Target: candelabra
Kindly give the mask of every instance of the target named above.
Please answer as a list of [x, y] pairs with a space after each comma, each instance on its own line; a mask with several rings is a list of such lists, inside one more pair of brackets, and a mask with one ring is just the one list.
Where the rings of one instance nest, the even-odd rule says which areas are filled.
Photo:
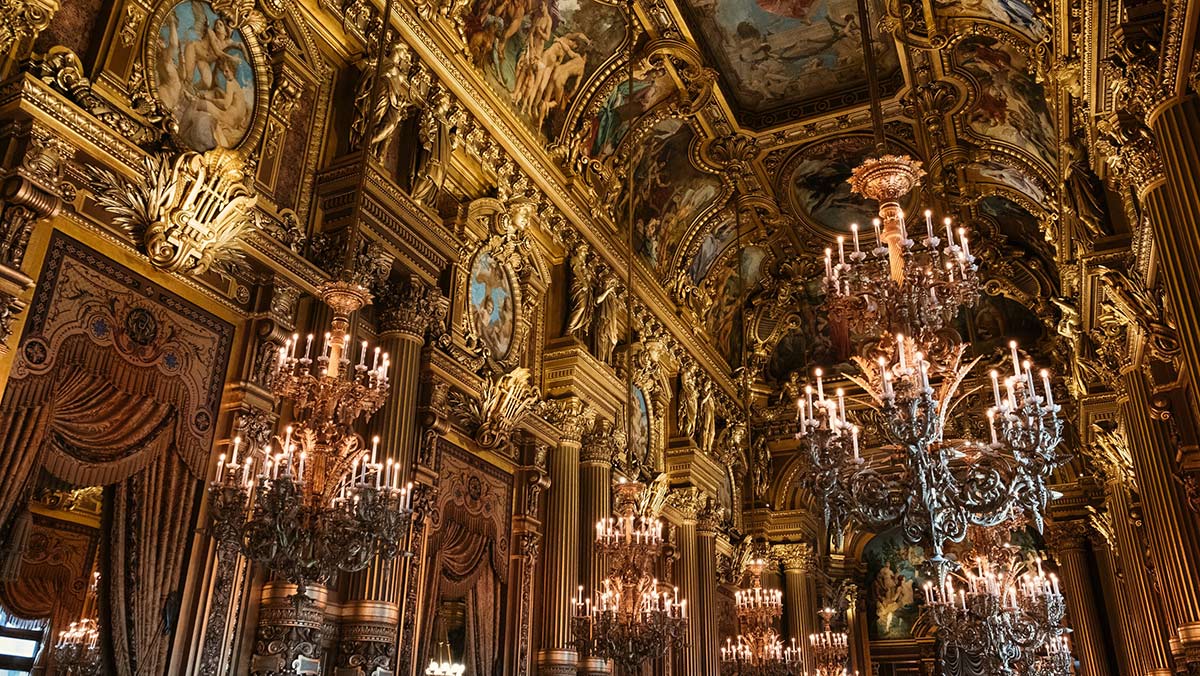
[[801, 666], [801, 652], [794, 639], [786, 646], [774, 628], [782, 612], [782, 591], [762, 587], [761, 578], [766, 563], [760, 559], [755, 559], [747, 566], [752, 579], [752, 587], [735, 591], [735, 606], [740, 634], [735, 639], [727, 639], [720, 652], [721, 662], [721, 673], [726, 676], [792, 676]]
[[220, 456], [216, 478], [209, 488], [215, 538], [237, 546], [247, 556], [298, 586], [296, 598], [302, 601], [307, 583], [324, 581], [337, 571], [362, 570], [376, 557], [393, 558], [401, 551], [411, 510], [411, 485], [401, 486], [401, 467], [389, 458], [385, 464], [379, 461], [379, 440], [376, 436], [370, 450], [351, 426], [361, 417], [372, 415], [382, 404], [388, 389], [389, 356], [362, 343], [357, 365], [351, 359], [348, 316], [369, 298], [364, 290], [344, 283], [332, 283], [323, 288], [322, 298], [332, 308], [333, 320], [318, 355], [313, 358], [314, 336], [308, 336], [301, 356], [299, 335], [292, 336], [280, 350], [271, 389], [278, 398], [292, 402], [294, 421], [272, 443], [242, 453], [240, 436], [232, 441], [232, 457]]
[[645, 489], [642, 483], [621, 481], [615, 489], [616, 516], [597, 522], [596, 543], [598, 552], [609, 558], [609, 573], [591, 597], [585, 597], [582, 585], [573, 604], [573, 631], [577, 649], [583, 657], [595, 656], [612, 661], [629, 673], [635, 673], [644, 661], [665, 654], [669, 648], [682, 646], [687, 628], [687, 601], [678, 599], [678, 589], [660, 583], [651, 571], [664, 549], [663, 525], [643, 500]]
[[70, 624], [69, 628], [60, 632], [58, 641], [53, 650], [54, 662], [59, 673], [69, 676], [93, 676], [101, 673], [98, 625], [94, 619], [85, 618]]
[[823, 623], [823, 631], [809, 635], [809, 641], [816, 664], [813, 676], [846, 676], [849, 653], [849, 635], [843, 631], [835, 632], [832, 628], [832, 621], [836, 611], [832, 608], [826, 607], [819, 612]]
[[962, 570], [960, 585], [950, 576], [941, 584], [927, 582], [924, 587], [926, 606], [938, 628], [938, 636], [944, 644], [980, 658], [988, 674], [1007, 676], [1069, 676], [1072, 661], [1063, 620], [1065, 605], [1055, 574], [1044, 572], [1041, 557], [1035, 557], [1030, 564], [1022, 561], [1018, 550], [1000, 541], [996, 533], [1001, 528], [973, 528], [971, 538], [976, 549]]
[[965, 230], [959, 229], [957, 240], [950, 222], [945, 220], [947, 243], [942, 250], [928, 211], [921, 248], [910, 239], [899, 200], [924, 173], [907, 157], [886, 156], [868, 161], [854, 171], [854, 190], [880, 202], [880, 214], [870, 260], [853, 228], [853, 250], [847, 257], [844, 238], [839, 241], [838, 264], [826, 253], [827, 312], [877, 340], [867, 358], [853, 357], [859, 373], [847, 377], [864, 391], [878, 415], [873, 417], [874, 435], [895, 452], [868, 462], [859, 451], [861, 429], [847, 417], [843, 389], [827, 398], [821, 369], [815, 369], [816, 388], [808, 387], [796, 406], [800, 440], [811, 466], [807, 481], [823, 501], [827, 528], [838, 543], [850, 517], [875, 530], [899, 524], [909, 542], [927, 545], [940, 572], [949, 565], [943, 555], [945, 543], [962, 541], [968, 524], [997, 525], [1017, 507], [1029, 513], [1040, 531], [1042, 515], [1053, 492], [1046, 486], [1050, 473], [1067, 458], [1057, 451], [1063, 430], [1046, 371], [1042, 371], [1040, 393], [1029, 361], [1021, 362], [1016, 343], [1010, 343], [1014, 373], [1005, 379], [1002, 397], [998, 372], [991, 373], [996, 404], [985, 412], [991, 441], [952, 439], [946, 436], [947, 420], [967, 398], [959, 389], [979, 359], [964, 363], [965, 345], [956, 344], [945, 329], [962, 307], [978, 299], [978, 272]]

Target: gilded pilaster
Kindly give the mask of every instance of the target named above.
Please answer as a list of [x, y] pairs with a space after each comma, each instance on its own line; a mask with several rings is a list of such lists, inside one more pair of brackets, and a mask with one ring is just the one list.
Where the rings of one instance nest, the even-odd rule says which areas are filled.
[[1092, 590], [1093, 574], [1089, 567], [1088, 536], [1089, 529], [1085, 520], [1074, 520], [1051, 523], [1048, 533], [1048, 543], [1058, 563], [1063, 585], [1063, 592], [1067, 606], [1067, 621], [1072, 630], [1072, 648], [1081, 665], [1083, 673], [1093, 676], [1107, 676], [1112, 673], [1105, 648], [1105, 637]]
[[[596, 551], [595, 540], [591, 535], [598, 520], [611, 516], [612, 464], [614, 447], [612, 423], [602, 417], [597, 417], [592, 427], [583, 437], [581, 451], [581, 494], [579, 531], [582, 535], [579, 583], [587, 593], [598, 588], [607, 571], [606, 558]], [[603, 660], [591, 657], [581, 665], [580, 674], [611, 674], [611, 667]]]
[[1111, 524], [1106, 519], [1105, 533], [1092, 532], [1090, 538], [1095, 564], [1103, 595], [1103, 603], [1100, 609], [1108, 621], [1109, 631], [1117, 661], [1116, 670], [1120, 674], [1137, 673], [1130, 637], [1136, 629], [1130, 626], [1134, 620], [1134, 611], [1129, 601], [1129, 596], [1123, 580], [1119, 579], [1112, 544], [1115, 538]]
[[566, 401], [560, 429], [561, 435], [549, 462], [551, 482], [549, 493], [544, 544], [544, 561], [541, 638], [537, 659], [539, 675], [575, 674], [578, 660], [571, 632], [572, 600], [577, 593], [580, 554], [578, 520], [580, 489], [580, 457], [581, 439], [585, 426], [583, 405], [577, 398]]
[[801, 646], [803, 663], [810, 672], [816, 667], [808, 637], [819, 630], [817, 592], [814, 577], [812, 573], [815, 562], [813, 547], [807, 543], [789, 543], [775, 545], [772, 549], [772, 556], [781, 562], [784, 572], [785, 616], [786, 634], [796, 638], [797, 642]]
[[702, 656], [706, 675], [720, 673], [718, 608], [719, 604], [717, 596], [719, 587], [717, 572], [716, 539], [720, 527], [722, 510], [709, 498], [697, 516], [697, 568], [700, 594], [696, 602], [693, 622], [699, 623], [700, 627], [698, 651]]
[[1120, 404], [1126, 423], [1133, 466], [1145, 515], [1145, 526], [1151, 561], [1154, 565], [1162, 600], [1178, 650], [1171, 652], [1194, 652], [1200, 645], [1200, 524], [1187, 507], [1183, 488], [1174, 477], [1174, 444], [1166, 422], [1154, 418], [1151, 407], [1152, 393], [1141, 370], [1128, 370], [1123, 375], [1124, 392]]
[[681, 674], [704, 674], [702, 626], [699, 614], [702, 610], [698, 607], [701, 591], [699, 560], [697, 519], [703, 506], [703, 496], [697, 488], [691, 487], [671, 491], [668, 497], [670, 503], [682, 517], [677, 532], [677, 580], [680, 596], [687, 600], [689, 618], [687, 642], [679, 657], [677, 672]]

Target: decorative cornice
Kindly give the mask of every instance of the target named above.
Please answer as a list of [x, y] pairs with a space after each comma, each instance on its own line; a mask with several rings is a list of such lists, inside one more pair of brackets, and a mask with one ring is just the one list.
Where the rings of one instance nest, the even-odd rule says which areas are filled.
[[1046, 541], [1051, 550], [1055, 552], [1066, 552], [1086, 549], [1090, 534], [1090, 528], [1086, 518], [1067, 521], [1053, 521], [1048, 524], [1046, 536]]

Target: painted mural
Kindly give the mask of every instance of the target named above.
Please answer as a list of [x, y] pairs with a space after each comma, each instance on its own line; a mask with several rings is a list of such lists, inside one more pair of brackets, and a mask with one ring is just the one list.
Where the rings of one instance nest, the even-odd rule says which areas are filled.
[[664, 69], [649, 70], [644, 67], [640, 71], [635, 69], [632, 85], [619, 70], [617, 75], [622, 79], [608, 95], [587, 125], [587, 148], [590, 158], [604, 160], [613, 154], [629, 130], [632, 121], [669, 99], [678, 91]]
[[704, 279], [713, 263], [731, 242], [735, 239], [736, 231], [736, 220], [730, 216], [719, 222], [702, 240], [698, 250], [691, 256], [688, 271], [693, 281], [698, 284]]
[[[907, 544], [900, 528], [893, 528], [876, 535], [863, 550], [863, 559], [866, 564], [868, 628], [871, 639], [905, 639], [913, 637], [913, 627], [919, 616], [922, 603], [920, 590], [928, 579], [920, 570], [927, 557], [922, 546]], [[1011, 533], [1011, 544], [1020, 549], [1027, 566], [1033, 566], [1034, 557], [1045, 550], [1043, 539], [1027, 526]], [[968, 539], [961, 543], [952, 543], [946, 550], [947, 558], [961, 560], [973, 547]], [[1053, 569], [1052, 563], [1043, 563], [1046, 568]]]
[[875, 149], [869, 137], [851, 136], [818, 143], [801, 150], [790, 163], [789, 176], [792, 203], [796, 210], [819, 224], [836, 230], [848, 232], [852, 223], [867, 224], [876, 213], [876, 209], [860, 196], [852, 193], [848, 180], [854, 167], [858, 166]]
[[556, 137], [564, 124], [566, 113], [574, 96], [600, 64], [616, 51], [624, 39], [626, 31], [622, 15], [613, 6], [590, 0], [475, 0], [466, 14], [464, 31], [471, 59], [491, 85], [498, 89], [520, 116], [530, 125], [550, 138]]
[[1047, 197], [1045, 191], [1039, 184], [1017, 169], [997, 161], [990, 159], [968, 165], [968, 171], [974, 173], [979, 180], [995, 182], [1012, 188], [1023, 194], [1035, 202], [1044, 203]]
[[158, 31], [158, 53], [151, 57], [155, 78], [154, 89], [159, 100], [174, 117], [179, 127], [178, 140], [195, 151], [206, 151], [217, 147], [234, 148], [242, 141], [251, 125], [255, 103], [255, 85], [250, 53], [240, 31], [232, 28], [228, 20], [218, 15], [209, 3], [196, 0], [186, 0], [177, 4], [166, 14]]
[[[707, 318], [709, 334], [717, 348], [731, 366], [740, 364], [742, 344], [738, 310], [762, 278], [763, 266], [768, 253], [761, 247], [752, 245], [743, 248], [741, 256], [730, 255], [725, 258], [720, 268], [715, 268], [709, 276], [715, 275], [711, 287], [715, 292], [715, 303]], [[742, 262], [742, 273], [744, 280], [740, 278], [735, 268], [738, 257]]]
[[[754, 111], [768, 110], [801, 99], [819, 99], [860, 85], [865, 81], [856, 0], [684, 0], [682, 4], [690, 14], [740, 107]], [[878, 41], [880, 72], [887, 75], [898, 66], [897, 56], [889, 41]], [[875, 16], [882, 16], [882, 5], [873, 1]]]
[[515, 328], [514, 302], [512, 282], [505, 267], [495, 260], [490, 253], [485, 251], [477, 255], [470, 272], [470, 307], [473, 330], [496, 358], [502, 359], [507, 356], [513, 339]]
[[899, 529], [891, 529], [874, 537], [864, 549], [863, 558], [867, 567], [867, 611], [870, 639], [901, 639], [911, 637], [913, 626], [920, 613], [917, 593], [923, 581], [917, 570], [926, 559], [922, 546], [908, 544]]
[[950, 18], [988, 19], [1020, 30], [1030, 35], [1043, 35], [1046, 31], [1046, 26], [1035, 14], [1031, 6], [1021, 0], [934, 0], [934, 8], [939, 16]]
[[967, 117], [968, 124], [977, 132], [1014, 145], [1053, 166], [1056, 160], [1055, 141], [1052, 118], [1047, 106], [1047, 96], [1042, 85], [1028, 71], [1028, 58], [1012, 46], [988, 36], [972, 36], [959, 43], [955, 48], [956, 59], [959, 66], [974, 78], [978, 86], [978, 99]]
[[[665, 270], [696, 218], [709, 209], [723, 191], [720, 179], [693, 167], [689, 155], [696, 134], [689, 125], [679, 119], [667, 119], [660, 122], [633, 148], [634, 181], [637, 188], [633, 193], [634, 246], [644, 261], [655, 269]], [[627, 223], [630, 195], [627, 190], [619, 197], [614, 214], [618, 223]]]
[[996, 222], [1001, 232], [1011, 240], [1021, 242], [1037, 242], [1043, 239], [1041, 227], [1037, 219], [1023, 207], [1006, 197], [998, 195], [992, 195], [979, 201], [978, 206], [981, 214], [991, 218]]
[[630, 390], [637, 409], [632, 419], [630, 449], [636, 449], [640, 460], [644, 460], [649, 457], [651, 437], [650, 428], [650, 415], [648, 403], [645, 394], [642, 389], [634, 385]]

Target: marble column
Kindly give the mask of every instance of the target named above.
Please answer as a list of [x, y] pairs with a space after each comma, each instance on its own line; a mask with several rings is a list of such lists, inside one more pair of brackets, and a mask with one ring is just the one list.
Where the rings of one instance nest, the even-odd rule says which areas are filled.
[[541, 640], [537, 658], [539, 674], [554, 675], [577, 674], [578, 657], [571, 632], [572, 602], [576, 595], [579, 576], [580, 539], [579, 520], [581, 438], [583, 431], [582, 403], [573, 399], [567, 405], [570, 410], [563, 417], [557, 447], [552, 451], [549, 463], [551, 484], [546, 496], [548, 505], [543, 549], [544, 553]]
[[1133, 496], [1126, 481], [1119, 477], [1108, 480], [1106, 491], [1106, 506], [1112, 524], [1125, 607], [1129, 614], [1123, 618], [1123, 629], [1132, 667], [1130, 673], [1163, 675], [1172, 673], [1168, 646], [1169, 634], [1167, 618], [1162, 609], [1161, 600], [1151, 581], [1148, 569], [1147, 547], [1144, 540], [1140, 505], [1133, 502]]
[[1111, 525], [1103, 535], [1093, 530], [1090, 539], [1098, 576], [1103, 593], [1103, 605], [1100, 609], [1102, 616], [1106, 618], [1111, 642], [1117, 659], [1116, 672], [1120, 674], [1137, 673], [1133, 656], [1133, 648], [1130, 644], [1132, 632], [1129, 624], [1135, 619], [1123, 580], [1119, 579], [1115, 559], [1110, 540], [1113, 536]]
[[[380, 352], [390, 358], [392, 366], [389, 375], [391, 382], [385, 403], [370, 419], [369, 435], [380, 437], [384, 457], [398, 463], [403, 481], [408, 482], [412, 475], [417, 443], [417, 415], [421, 355], [426, 330], [434, 319], [440, 298], [440, 292], [414, 277], [387, 285], [377, 302], [376, 313]], [[342, 674], [373, 673], [375, 669], [393, 670], [396, 664], [394, 653], [400, 620], [404, 581], [409, 562], [406, 556], [388, 560], [376, 559], [367, 569], [349, 576], [343, 613], [338, 664]]]
[[1200, 663], [1200, 522], [1187, 506], [1184, 490], [1174, 474], [1176, 445], [1166, 422], [1155, 418], [1151, 409], [1151, 390], [1141, 369], [1131, 368], [1123, 374], [1124, 391], [1119, 400], [1126, 424], [1134, 471], [1145, 515], [1145, 530], [1163, 604], [1170, 622], [1169, 628], [1174, 635], [1172, 652], [1191, 664]]
[[1059, 573], [1062, 578], [1062, 590], [1067, 608], [1066, 624], [1072, 629], [1071, 639], [1072, 651], [1080, 661], [1081, 673], [1087, 676], [1108, 676], [1112, 672], [1105, 647], [1105, 638], [1091, 582], [1094, 576], [1089, 566], [1088, 535], [1089, 529], [1085, 520], [1051, 522], [1047, 535], [1047, 541], [1059, 565]]
[[781, 562], [784, 572], [784, 595], [785, 624], [787, 635], [795, 638], [802, 651], [804, 667], [811, 671], [816, 667], [809, 640], [809, 636], [821, 630], [818, 614], [819, 607], [815, 578], [811, 575], [815, 561], [813, 548], [807, 543], [776, 544], [772, 549], [772, 556]]
[[719, 584], [717, 574], [716, 537], [720, 527], [722, 510], [710, 498], [698, 516], [696, 529], [697, 535], [697, 553], [699, 590], [700, 594], [694, 609], [693, 621], [700, 625], [699, 643], [699, 653], [703, 656], [704, 674], [720, 674], [719, 648], [720, 644], [718, 613], [719, 602], [718, 597]]
[[700, 613], [704, 611], [700, 606], [701, 592], [700, 588], [697, 519], [702, 506], [702, 495], [695, 487], [673, 490], [668, 496], [669, 502], [680, 515], [680, 524], [677, 529], [676, 548], [676, 577], [680, 598], [686, 600], [689, 620], [686, 645], [682, 651], [678, 663], [680, 674], [704, 674], [703, 647]]
[[1170, 202], [1170, 218], [1151, 221], [1167, 292], [1178, 323], [1178, 336], [1188, 371], [1194, 379], [1200, 376], [1200, 198], [1200, 101], [1194, 93], [1163, 102], [1152, 111], [1147, 120], [1158, 150], [1158, 162], [1153, 166], [1162, 174], [1152, 185], [1149, 191], [1162, 193]]
[[[597, 417], [594, 426], [583, 436], [580, 460], [580, 518], [578, 529], [582, 535], [579, 580], [585, 594], [596, 590], [607, 573], [607, 559], [596, 550], [594, 534], [597, 521], [612, 516], [612, 426], [605, 418]], [[611, 673], [611, 665], [602, 659], [588, 658], [581, 664], [580, 673], [590, 675]]]

